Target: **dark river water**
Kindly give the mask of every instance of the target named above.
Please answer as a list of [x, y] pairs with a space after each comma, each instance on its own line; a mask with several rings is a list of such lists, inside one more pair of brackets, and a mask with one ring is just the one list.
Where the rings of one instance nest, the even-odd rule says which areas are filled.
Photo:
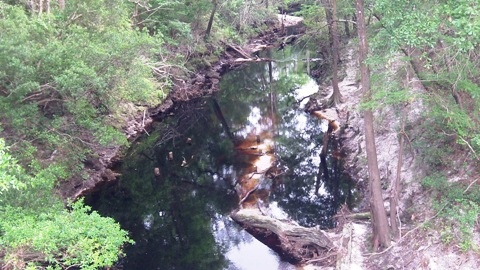
[[[242, 269], [247, 270], [270, 269], [296, 269], [287, 263], [281, 262], [275, 253], [244, 231], [229, 218], [229, 214], [239, 206], [239, 201], [248, 197], [250, 203], [276, 218], [293, 220], [304, 226], [318, 226], [325, 229], [334, 227], [333, 217], [341, 204], [354, 204], [355, 191], [349, 178], [339, 170], [341, 161], [329, 155], [327, 159], [328, 174], [320, 164], [320, 153], [326, 124], [304, 112], [305, 97], [318, 91], [318, 84], [307, 75], [304, 46], [298, 45], [265, 52], [265, 57], [277, 60], [271, 63], [263, 62], [250, 63], [223, 76], [218, 93], [214, 96], [197, 99], [177, 105], [174, 113], [161, 122], [154, 123], [154, 130], [133, 143], [123, 160], [120, 180], [87, 197], [86, 202], [102, 214], [116, 219], [130, 234], [136, 243], [126, 247], [126, 255], [120, 262], [122, 269]], [[243, 200], [242, 206], [249, 201]]]

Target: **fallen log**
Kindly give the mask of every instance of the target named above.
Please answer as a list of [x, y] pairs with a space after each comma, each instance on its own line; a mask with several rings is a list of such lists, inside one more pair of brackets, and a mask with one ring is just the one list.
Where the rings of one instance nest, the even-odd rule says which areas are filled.
[[[346, 214], [345, 215], [339, 214], [335, 215], [336, 218], [341, 217], [342, 217], [349, 220], [366, 220], [371, 219], [371, 212], [358, 212], [360, 213], [356, 213]], [[390, 212], [387, 208], [386, 215], [389, 216], [390, 216]]]
[[275, 60], [274, 59], [266, 58], [238, 58], [233, 61], [235, 62], [243, 62], [241, 63], [250, 62], [275, 62]]
[[231, 218], [246, 230], [250, 234], [273, 250], [279, 255], [281, 259], [295, 265], [300, 265], [318, 260], [318, 264], [325, 266], [335, 264], [336, 259], [335, 248], [331, 240], [327, 237], [323, 231], [317, 228], [307, 228], [285, 221], [281, 221], [272, 217], [263, 215], [258, 209], [241, 209], [231, 214]]
[[241, 47], [235, 45], [227, 44], [226, 45], [226, 46], [239, 54], [243, 57], [247, 59], [251, 58], [251, 57], [250, 53], [244, 51]]

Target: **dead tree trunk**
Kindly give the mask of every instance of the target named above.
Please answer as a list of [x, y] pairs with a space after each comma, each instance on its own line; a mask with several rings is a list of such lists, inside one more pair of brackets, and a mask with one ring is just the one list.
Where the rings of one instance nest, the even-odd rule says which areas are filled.
[[320, 230], [316, 228], [308, 228], [280, 221], [271, 217], [263, 215], [258, 209], [242, 209], [230, 215], [235, 222], [236, 222], [257, 239], [279, 254], [282, 259], [296, 265], [318, 261], [322, 265], [330, 265], [335, 263], [336, 259], [334, 252], [334, 246], [330, 239]]

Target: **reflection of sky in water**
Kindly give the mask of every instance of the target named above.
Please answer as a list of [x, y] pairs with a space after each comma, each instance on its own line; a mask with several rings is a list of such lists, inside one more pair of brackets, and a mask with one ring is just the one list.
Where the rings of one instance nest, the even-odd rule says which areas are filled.
[[[304, 141], [311, 141], [310, 134], [306, 132], [308, 123], [310, 116], [302, 112], [308, 100], [308, 96], [318, 92], [318, 84], [311, 78], [304, 84], [299, 86], [294, 92], [294, 97], [297, 102], [300, 101], [298, 109], [291, 109], [294, 116], [293, 117], [290, 123], [283, 123], [284, 125], [290, 127], [281, 133], [286, 137], [293, 137], [298, 134]], [[312, 141], [306, 148], [306, 151], [311, 153], [309, 159], [302, 160], [298, 168], [293, 168], [296, 175], [308, 175], [309, 173], [302, 170], [305, 166], [312, 166], [316, 168], [320, 167], [320, 154], [323, 146], [319, 146]], [[314, 186], [309, 187], [309, 191], [308, 193], [310, 198], [314, 198], [318, 196], [322, 196], [329, 195], [325, 188], [324, 183], [322, 183], [317, 194]], [[319, 128], [322, 132], [326, 132], [328, 128], [328, 121], [319, 121]], [[315, 181], [317, 180], [317, 176], [315, 176]]]
[[256, 166], [258, 174], [259, 173], [264, 172], [269, 169], [272, 165], [273, 161], [273, 157], [270, 155], [262, 155], [264, 156], [260, 156], [254, 164]]
[[[256, 270], [263, 269], [272, 270], [277, 269], [292, 270], [296, 268], [280, 260], [276, 254], [265, 245], [256, 239], [244, 230], [240, 228], [228, 217], [217, 214], [212, 222], [212, 229], [216, 241], [219, 245], [229, 247], [224, 254], [230, 264], [227, 269], [236, 270]], [[286, 219], [287, 215], [278, 207], [276, 203], [273, 202], [269, 210], [271, 211], [270, 215], [279, 219]]]
[[309, 100], [304, 97], [307, 97], [311, 95], [316, 93], [318, 90], [318, 84], [311, 78], [309, 78], [308, 82], [297, 89], [295, 91], [295, 98], [297, 101], [302, 100], [301, 104], [300, 109], [303, 109], [305, 105], [308, 101]]
[[245, 231], [240, 232], [247, 237], [252, 238], [252, 241], [240, 243], [239, 245], [229, 250], [226, 254], [227, 259], [231, 261], [234, 266], [238, 269], [245, 270], [272, 269], [278, 269], [280, 264], [278, 257], [266, 246], [260, 242], [255, 239]]
[[[241, 240], [236, 244], [232, 244], [232, 238], [226, 236], [232, 234], [231, 222], [230, 218], [217, 216], [216, 220], [213, 223], [214, 233], [217, 243], [229, 247], [225, 254], [227, 258], [233, 265], [232, 269], [252, 270], [265, 269], [296, 269], [292, 266], [281, 262], [276, 254], [263, 244], [243, 230], [236, 232], [234, 239]], [[300, 136], [304, 141], [313, 141], [307, 145], [306, 150], [311, 153], [309, 164], [304, 160], [299, 168], [291, 168], [299, 174], [303, 174], [301, 167], [308, 165], [318, 168], [320, 165], [320, 156], [321, 148], [314, 142], [306, 131], [312, 117], [303, 111], [308, 99], [307, 97], [318, 91], [318, 85], [310, 76], [303, 85], [299, 85], [292, 91], [284, 95], [280, 95], [276, 98], [283, 101], [289, 96], [294, 98], [298, 105], [289, 108], [287, 113], [293, 116], [290, 121], [281, 123], [283, 127], [278, 130], [278, 135], [290, 138], [294, 138]], [[247, 119], [240, 130], [236, 131], [237, 136], [246, 137], [253, 134], [258, 135], [265, 131], [270, 131], [274, 132], [270, 116], [258, 106], [250, 106]], [[286, 74], [294, 73], [298, 63], [294, 61], [272, 63], [273, 68], [272, 77], [276, 81]], [[280, 220], [289, 220], [288, 214], [280, 208], [277, 202], [271, 201], [266, 210], [269, 215]], [[269, 155], [262, 155], [256, 162], [257, 171], [262, 171], [267, 169], [271, 166], [273, 157]], [[318, 196], [315, 192], [315, 186], [309, 186], [307, 193], [310, 198], [305, 198], [305, 202]], [[322, 184], [319, 191], [320, 195], [328, 194]], [[323, 123], [319, 128], [325, 132], [327, 126]], [[263, 144], [273, 144], [273, 142], [268, 140], [263, 140]], [[265, 64], [265, 69], [268, 75], [268, 68]], [[269, 106], [269, 104], [261, 104], [264, 106]]]
[[[304, 168], [309, 166], [317, 171], [321, 163], [320, 156], [322, 146], [317, 144], [312, 140], [311, 135], [307, 130], [312, 129], [307, 125], [311, 125], [311, 116], [304, 112], [305, 105], [308, 101], [308, 97], [318, 92], [319, 87], [315, 80], [308, 76], [305, 83], [296, 86], [293, 90], [277, 97], [280, 102], [286, 102], [289, 96], [297, 102], [297, 106], [292, 106], [287, 109], [286, 113], [292, 116], [289, 121], [281, 123], [283, 127], [278, 130], [278, 135], [288, 138], [301, 138], [304, 142], [312, 141], [304, 147], [306, 152], [310, 153], [308, 158], [302, 160], [297, 168], [290, 168], [298, 175], [309, 176], [311, 172], [302, 171]], [[272, 131], [272, 125], [271, 121], [265, 120], [270, 118], [262, 109], [257, 106], [251, 106], [249, 112], [246, 123], [237, 134], [245, 137], [249, 134], [259, 134], [263, 131]], [[279, 81], [286, 76], [292, 76], [299, 75], [298, 68], [301, 63], [297, 60], [303, 58], [304, 51], [295, 51], [290, 55], [289, 59], [272, 62], [272, 77], [274, 81]], [[314, 200], [319, 196], [324, 196], [329, 195], [325, 187], [325, 183], [321, 183], [317, 193], [314, 185], [306, 187], [308, 197], [304, 200]], [[328, 121], [317, 120], [319, 130], [326, 132], [328, 128]], [[266, 63], [263, 70], [268, 74], [269, 69]], [[314, 181], [317, 180], [318, 175], [313, 175]], [[261, 167], [262, 162], [259, 162], [257, 167]], [[264, 163], [268, 165], [269, 159]], [[269, 106], [267, 103], [261, 105]]]
[[271, 129], [272, 121], [267, 116], [263, 115], [259, 107], [253, 106], [255, 107], [250, 107], [250, 111], [248, 116], [247, 121], [242, 128], [242, 129], [236, 132], [236, 135], [246, 138], [249, 135], [258, 135], [262, 132]]

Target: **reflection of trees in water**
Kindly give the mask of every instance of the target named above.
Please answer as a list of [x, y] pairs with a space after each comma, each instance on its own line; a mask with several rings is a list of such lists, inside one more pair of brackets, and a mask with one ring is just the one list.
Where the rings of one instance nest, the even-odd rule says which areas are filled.
[[[351, 182], [341, 169], [341, 160], [337, 159], [338, 155], [332, 155], [338, 142], [331, 140], [324, 159], [325, 169], [320, 167], [320, 155], [323, 133], [320, 127], [320, 121], [301, 111], [292, 90], [305, 81], [304, 73], [306, 68], [302, 63], [289, 61], [278, 61], [274, 63], [255, 63], [235, 72], [229, 73], [222, 80], [219, 102], [230, 120], [232, 130], [239, 130], [247, 122], [248, 112], [254, 107], [259, 109], [262, 116], [278, 115], [272, 117], [276, 153], [280, 168], [288, 168], [284, 174], [273, 182], [272, 199], [278, 202], [282, 208], [302, 225], [311, 226], [318, 224], [323, 227], [330, 227], [334, 225], [332, 219], [340, 205], [347, 201], [351, 203]], [[286, 47], [287, 50], [275, 53], [289, 55], [295, 52], [293, 47]], [[286, 56], [268, 55], [268, 58], [286, 59]]]
[[[235, 198], [228, 191], [228, 164], [232, 164], [232, 143], [222, 135], [222, 127], [215, 123], [216, 119], [211, 110], [211, 104], [206, 100], [198, 100], [190, 103], [180, 104], [175, 113], [175, 117], [164, 119], [149, 136], [145, 136], [142, 144], [133, 147], [127, 155], [122, 166], [122, 176], [119, 184], [105, 189], [90, 199], [94, 207], [104, 214], [115, 218], [126, 229], [131, 232], [136, 244], [126, 248], [127, 256], [123, 262], [124, 269], [224, 269], [228, 263], [223, 255], [229, 246], [229, 242], [218, 243], [212, 231], [219, 222], [226, 226], [234, 226], [231, 222], [222, 220], [224, 216], [218, 213], [229, 213], [234, 206]], [[221, 234], [228, 234], [229, 239], [235, 243], [235, 234], [228, 230], [223, 229]], [[154, 176], [153, 168], [159, 168], [159, 176]], [[173, 153], [173, 161], [167, 158], [169, 152]]]
[[[298, 110], [293, 90], [298, 84], [306, 79], [302, 69], [290, 63], [270, 63], [256, 63], [222, 77], [221, 87], [222, 91], [216, 95], [216, 101], [206, 98], [176, 105], [173, 117], [167, 117], [160, 123], [155, 123], [155, 128], [149, 135], [142, 138], [142, 142], [132, 147], [123, 160], [122, 175], [119, 184], [104, 189], [90, 198], [91, 205], [101, 213], [115, 218], [123, 227], [131, 232], [136, 244], [127, 248], [127, 256], [124, 260], [124, 269], [223, 269], [228, 263], [223, 255], [230, 245], [243, 241], [233, 228], [230, 220], [224, 216], [237, 206], [238, 198], [234, 193], [234, 182], [242, 172], [234, 148], [239, 145], [238, 138], [247, 139], [247, 133], [258, 135], [265, 130], [248, 127], [253, 107], [257, 110], [263, 124], [271, 128], [269, 136], [275, 140], [275, 149], [278, 168], [286, 170], [283, 175], [258, 190], [272, 187], [273, 197], [283, 209], [303, 225], [313, 225], [332, 226], [330, 218], [348, 193], [344, 181], [337, 181], [344, 176], [334, 165], [335, 161], [328, 154], [326, 159], [330, 171], [328, 181], [319, 177], [319, 156], [322, 136], [319, 121]], [[315, 194], [315, 184], [322, 185], [326, 193]], [[158, 176], [154, 176], [154, 168], [158, 168]]]
[[[321, 153], [322, 139], [323, 135], [320, 129], [318, 121], [309, 119], [305, 132], [294, 136], [285, 136], [282, 140], [283, 147], [278, 148], [278, 154], [282, 163], [289, 168], [288, 172], [283, 177], [283, 190], [274, 193], [274, 199], [279, 201], [279, 205], [297, 221], [304, 226], [312, 226], [319, 225], [323, 228], [332, 228], [334, 225], [332, 218], [343, 203], [347, 203], [350, 207], [353, 202], [352, 193], [352, 183], [348, 176], [342, 172], [342, 161], [338, 156], [334, 155], [336, 140], [331, 138], [328, 145], [327, 155], [323, 161], [320, 161], [321, 157]], [[290, 134], [295, 132], [286, 132]]]

